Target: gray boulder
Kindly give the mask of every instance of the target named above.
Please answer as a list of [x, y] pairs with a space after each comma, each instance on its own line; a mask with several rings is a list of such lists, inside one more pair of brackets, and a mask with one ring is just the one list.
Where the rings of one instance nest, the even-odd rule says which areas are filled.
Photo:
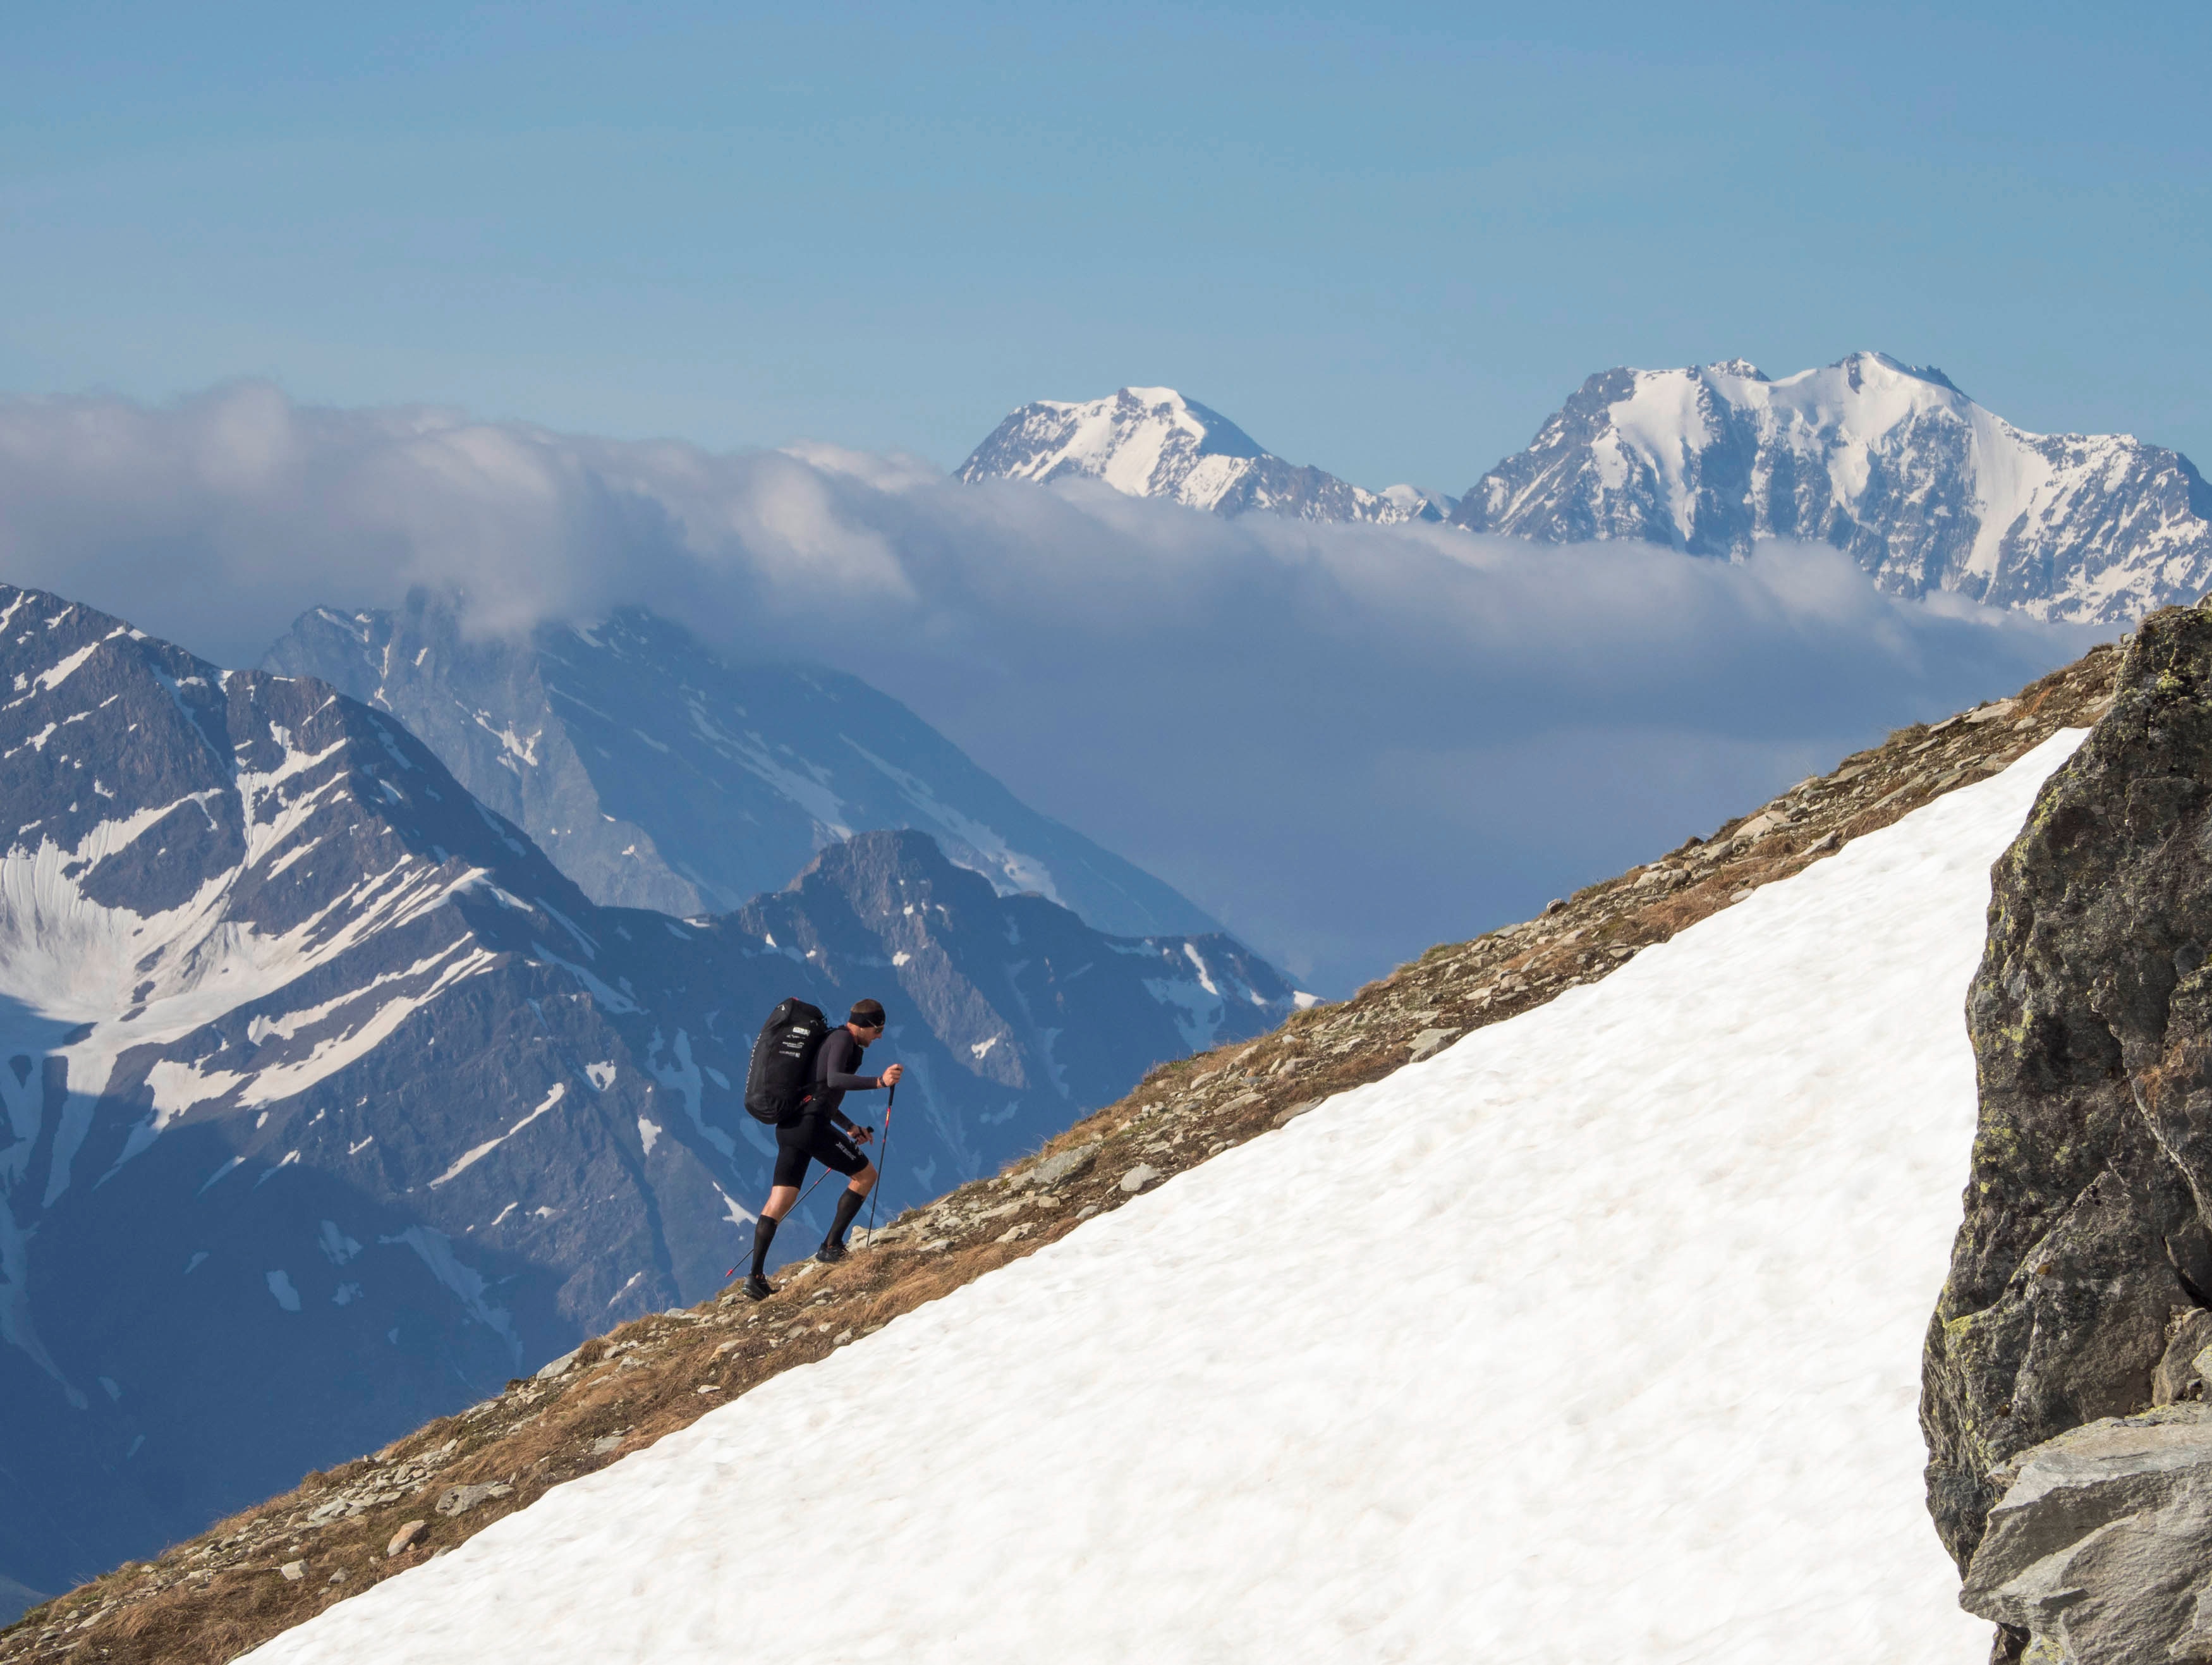
[[450, 1486], [441, 1492], [433, 1508], [441, 1516], [452, 1516], [465, 1513], [484, 1501], [507, 1497], [512, 1493], [514, 1487], [506, 1482], [490, 1482]]
[[2203, 1399], [2206, 1377], [2212, 1370], [2212, 1312], [2199, 1309], [2183, 1316], [2174, 1326], [2163, 1356], [2153, 1376], [2153, 1401], [2159, 1406]]
[[1422, 1030], [1409, 1044], [1409, 1061], [1417, 1063], [1424, 1061], [1446, 1048], [1462, 1032], [1456, 1028], [1429, 1028]]
[[2023, 1658], [2044, 1665], [2156, 1665], [2212, 1657], [2212, 1406], [2187, 1403], [2091, 1423], [2033, 1448], [1996, 1472], [2004, 1489], [1970, 1565], [1960, 1601], [1969, 1611], [2029, 1633]]
[[1049, 1188], [1069, 1178], [1079, 1176], [1092, 1166], [1102, 1146], [1102, 1141], [1093, 1140], [1079, 1145], [1046, 1158], [1024, 1175], [1018, 1176], [1017, 1183]]

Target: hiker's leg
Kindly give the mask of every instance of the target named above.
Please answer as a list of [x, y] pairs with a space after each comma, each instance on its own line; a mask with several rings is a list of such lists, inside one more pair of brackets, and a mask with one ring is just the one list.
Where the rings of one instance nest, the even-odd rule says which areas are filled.
[[754, 1279], [764, 1279], [767, 1257], [779, 1224], [795, 1205], [809, 1158], [803, 1138], [787, 1137], [785, 1129], [778, 1128], [778, 1153], [769, 1195], [755, 1225], [751, 1270]]
[[865, 1194], [855, 1189], [848, 1188], [840, 1194], [836, 1207], [825, 1243], [842, 1246], [846, 1234], [865, 1199]]
[[[764, 1277], [767, 1257], [777, 1231], [780, 1217], [764, 1211], [756, 1222], [751, 1259], [751, 1275], [756, 1278]], [[783, 1206], [787, 1210], [791, 1204], [787, 1200]]]
[[805, 1121], [778, 1127], [776, 1133], [777, 1150], [769, 1197], [762, 1211], [762, 1219], [779, 1223], [796, 1204], [811, 1156], [812, 1129]]
[[831, 1226], [824, 1240], [825, 1249], [836, 1251], [830, 1257], [835, 1259], [843, 1249], [845, 1235], [874, 1183], [878, 1170], [861, 1156], [857, 1147], [847, 1141], [845, 1148], [838, 1153], [838, 1170], [848, 1175], [848, 1186], [839, 1196]]

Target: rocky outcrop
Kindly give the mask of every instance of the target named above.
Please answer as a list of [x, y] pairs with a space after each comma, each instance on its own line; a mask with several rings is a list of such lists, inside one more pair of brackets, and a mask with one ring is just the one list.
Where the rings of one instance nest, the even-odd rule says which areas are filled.
[[[1991, 1602], [2042, 1557], [2046, 1536], [1991, 1538], [1987, 1564], [1974, 1558], [1999, 1519], [2012, 1521], [2023, 1455], [2086, 1425], [2147, 1410], [2158, 1395], [2189, 1392], [2207, 1336], [2197, 1313], [2212, 1300], [2212, 614], [2175, 609], [2148, 618], [2124, 654], [2113, 705], [2073, 759], [2051, 778], [2020, 837], [1995, 868], [1988, 946], [1967, 1000], [1980, 1089], [1979, 1123], [1948, 1277], [1926, 1338], [1922, 1407], [1929, 1507], [1944, 1542]], [[2026, 1595], [2004, 1613], [2031, 1612]]]
[[2033, 1637], [2038, 1665], [2154, 1665], [2212, 1657], [2212, 1406], [2189, 1403], [2096, 1422], [2034, 1447], [1995, 1473], [2006, 1486], [1971, 1565], [1961, 1599], [1967, 1609], [2009, 1627], [1997, 1656], [2020, 1656], [2010, 1645]]

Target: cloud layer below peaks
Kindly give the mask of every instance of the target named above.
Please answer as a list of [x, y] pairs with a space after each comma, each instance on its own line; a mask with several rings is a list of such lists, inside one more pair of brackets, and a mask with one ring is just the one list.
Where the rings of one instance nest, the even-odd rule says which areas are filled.
[[389, 606], [417, 584], [464, 594], [472, 629], [495, 633], [636, 602], [678, 619], [734, 655], [831, 662], [902, 698], [1026, 798], [1165, 877], [1327, 992], [1674, 844], [1895, 725], [2009, 690], [2080, 651], [2088, 635], [1955, 603], [1888, 598], [1835, 550], [1776, 546], [1739, 565], [1623, 544], [1550, 547], [1428, 527], [1368, 528], [1211, 516], [1088, 484], [966, 486], [915, 460], [813, 444], [736, 453], [562, 434], [432, 409], [323, 410], [246, 382], [157, 408], [100, 397], [0, 403], [0, 576], [82, 599], [225, 663], [248, 664], [308, 606]]

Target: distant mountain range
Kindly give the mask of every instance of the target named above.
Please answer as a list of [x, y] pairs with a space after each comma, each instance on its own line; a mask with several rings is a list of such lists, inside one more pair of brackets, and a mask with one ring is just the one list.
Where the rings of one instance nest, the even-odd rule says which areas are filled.
[[1391, 524], [1445, 519], [1452, 504], [1412, 486], [1395, 485], [1380, 493], [1364, 490], [1315, 468], [1291, 464], [1265, 451], [1231, 422], [1171, 389], [1133, 387], [1085, 403], [1038, 401], [1018, 408], [978, 447], [957, 472], [963, 480], [1014, 479], [1043, 483], [1073, 477], [1095, 478], [1128, 495], [1164, 498], [1225, 516], [1256, 511], [1307, 520]]
[[[0, 590], [0, 1577], [50, 1590], [195, 1529], [248, 1498], [465, 1404], [616, 1321], [709, 1294], [747, 1244], [773, 1142], [738, 1103], [752, 1032], [775, 1000], [798, 993], [835, 1013], [869, 993], [894, 1013], [884, 1051], [909, 1065], [884, 1200], [894, 1209], [993, 1168], [1122, 1092], [1154, 1061], [1273, 1026], [1297, 998], [1273, 971], [1219, 935], [1106, 935], [1041, 894], [1004, 895], [915, 830], [864, 831], [822, 848], [791, 886], [709, 918], [597, 904], [508, 818], [480, 802], [398, 720], [311, 679], [221, 670], [115, 619], [39, 591]], [[805, 1253], [826, 1218], [826, 1188], [786, 1241]]]
[[1495, 467], [1462, 498], [1454, 524], [1553, 542], [1632, 537], [1700, 554], [1741, 557], [1760, 537], [1796, 538], [1842, 548], [1890, 592], [1913, 596], [1940, 590], [2048, 617], [2118, 623], [2172, 602], [2197, 600], [2212, 583], [2212, 490], [2185, 457], [2124, 435], [2038, 435], [2019, 430], [1976, 404], [1936, 370], [1911, 368], [1877, 353], [1857, 353], [1830, 367], [1772, 381], [1743, 361], [1665, 372], [1618, 369], [1591, 377], [1525, 450]]
[[908, 708], [855, 678], [816, 665], [729, 665], [678, 624], [635, 606], [585, 625], [544, 624], [526, 639], [469, 638], [451, 606], [417, 592], [397, 611], [309, 611], [268, 652], [263, 667], [286, 675], [313, 677], [397, 719], [425, 742], [472, 794], [523, 829], [594, 902], [691, 915], [726, 910], [787, 883], [818, 850], [857, 831], [907, 828], [928, 833], [954, 861], [983, 874], [1003, 894], [1036, 892], [1073, 909], [1097, 929], [1123, 935], [1218, 933], [1220, 925], [1167, 884], [1025, 805]]
[[[1962, 393], [1939, 371], [1866, 351], [1777, 381], [1741, 360], [1669, 371], [1617, 368], [1594, 375], [1540, 429], [1529, 447], [1498, 463], [1459, 499], [1430, 498], [1427, 507], [1462, 528], [1555, 544], [1633, 538], [1701, 555], [1741, 559], [1763, 538], [1822, 542], [1848, 552], [1887, 592], [1915, 597], [1939, 591], [2060, 621], [2124, 623], [2160, 605], [2197, 601], [2212, 585], [2212, 489], [2185, 456], [2124, 435], [2037, 435], [2013, 427]], [[1320, 475], [1334, 489], [1265, 499], [1218, 487], [1235, 459], [1260, 454], [1233, 425], [1165, 389], [1133, 390], [1087, 405], [1030, 404], [1014, 413], [964, 465], [960, 477], [1049, 479], [1083, 473], [1138, 495], [1164, 496], [1224, 514], [1263, 508], [1318, 520], [1389, 521], [1368, 506], [1390, 500]], [[1199, 436], [1221, 435], [1218, 459], [1175, 426], [1176, 412], [1191, 412]]]

